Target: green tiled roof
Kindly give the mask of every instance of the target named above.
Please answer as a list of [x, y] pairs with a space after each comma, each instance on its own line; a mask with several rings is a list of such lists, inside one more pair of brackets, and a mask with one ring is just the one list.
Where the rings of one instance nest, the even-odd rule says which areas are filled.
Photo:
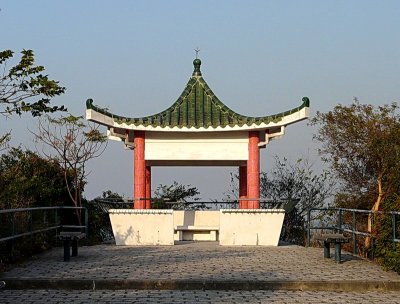
[[301, 106], [285, 112], [273, 115], [258, 117], [251, 117], [238, 114], [229, 108], [216, 97], [201, 75], [200, 69], [201, 61], [198, 59], [194, 59], [194, 70], [193, 74], [182, 93], [175, 103], [165, 110], [159, 113], [149, 116], [137, 118], [130, 118], [116, 115], [109, 112], [94, 105], [92, 100], [88, 99], [86, 103], [87, 109], [91, 109], [112, 118], [115, 122], [120, 124], [124, 123], [128, 125], [160, 127], [199, 128], [237, 126], [241, 127], [245, 125], [249, 126], [254, 125], [267, 124], [271, 122], [279, 122], [283, 117], [299, 111], [305, 107], [309, 107], [309, 99], [305, 96]]

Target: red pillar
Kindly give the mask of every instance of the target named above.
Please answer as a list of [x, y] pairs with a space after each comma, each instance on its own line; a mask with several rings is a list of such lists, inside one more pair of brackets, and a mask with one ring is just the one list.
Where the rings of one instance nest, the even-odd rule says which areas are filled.
[[249, 131], [249, 142], [248, 146], [249, 152], [249, 157], [247, 163], [247, 195], [249, 199], [253, 198], [258, 200], [252, 200], [248, 201], [247, 209], [260, 209], [259, 197], [260, 199], [260, 182], [259, 178], [260, 164], [260, 154], [258, 145], [259, 141], [259, 131]]
[[148, 198], [148, 200], [146, 200], [145, 207], [147, 209], [151, 209], [151, 172], [151, 168], [150, 166], [146, 166], [145, 186], [146, 188], [146, 198]]
[[[145, 131], [134, 131], [134, 143], [135, 147], [134, 152], [134, 198], [142, 198], [146, 197], [146, 176], [145, 153]], [[145, 200], [135, 200], [134, 205], [134, 209], [145, 209]]]
[[246, 199], [247, 197], [247, 167], [245, 166], [240, 166], [239, 168], [239, 209], [247, 209], [248, 207], [247, 200], [240, 200], [241, 199]]

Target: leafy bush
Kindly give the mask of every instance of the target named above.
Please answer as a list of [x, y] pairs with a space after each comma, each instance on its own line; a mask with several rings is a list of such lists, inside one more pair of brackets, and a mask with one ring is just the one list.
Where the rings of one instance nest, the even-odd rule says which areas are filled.
[[[194, 201], [198, 201], [199, 200], [198, 196], [200, 193], [197, 188], [190, 185], [183, 185], [175, 181], [170, 186], [160, 184], [157, 188], [154, 193], [155, 200], [152, 207], [155, 209], [171, 209], [178, 210], [199, 209], [203, 209], [205, 208], [204, 204], [196, 204], [195, 206], [191, 206], [187, 203], [190, 198]], [[171, 204], [165, 203], [167, 202], [171, 202]]]
[[[398, 240], [400, 237], [400, 215], [395, 215], [395, 217], [391, 214], [383, 214], [376, 217], [375, 222], [375, 245], [372, 249], [372, 253], [379, 263], [383, 265], [385, 269], [392, 270], [400, 273], [400, 243], [395, 243], [392, 241], [393, 237], [393, 219], [396, 223], [396, 228], [395, 235]], [[399, 199], [397, 195], [393, 195], [383, 202], [383, 208], [389, 211], [399, 211]]]
[[[9, 209], [54, 206], [61, 206], [69, 203], [69, 199], [65, 185], [64, 174], [56, 161], [43, 158], [31, 151], [27, 150], [25, 151], [20, 148], [11, 148], [8, 152], [0, 156], [0, 209]], [[12, 241], [0, 242], [0, 264], [10, 263], [11, 262], [48, 248], [55, 243], [55, 231], [50, 231], [16, 239]], [[56, 222], [55, 213], [50, 211], [37, 211], [33, 212], [19, 212], [15, 214], [14, 221], [10, 214], [0, 214], [0, 238], [10, 236], [13, 230], [12, 223], [14, 222], [14, 229], [15, 233], [22, 233], [30, 230], [30, 226], [33, 230], [46, 227], [50, 224]]]
[[68, 203], [69, 199], [64, 179], [64, 174], [58, 163], [50, 159], [46, 159], [33, 152], [28, 150], [24, 151], [20, 148], [11, 148], [9, 152], [0, 156], [0, 208], [4, 209], [51, 206], [59, 206]]
[[87, 242], [91, 245], [97, 244], [114, 239], [110, 221], [108, 213], [108, 209], [117, 207], [116, 202], [120, 206], [125, 208], [129, 208], [133, 203], [120, 203], [124, 201], [123, 200], [122, 196], [117, 193], [108, 190], [103, 192], [101, 197], [98, 197], [93, 200], [89, 201], [83, 201], [83, 206], [87, 208], [89, 220], [88, 225], [88, 230], [89, 230]]

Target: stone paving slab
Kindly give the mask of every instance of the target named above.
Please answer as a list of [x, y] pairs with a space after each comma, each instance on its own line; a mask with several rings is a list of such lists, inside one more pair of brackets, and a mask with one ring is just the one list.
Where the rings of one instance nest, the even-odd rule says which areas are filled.
[[[343, 253], [343, 263], [338, 264], [332, 259], [323, 259], [323, 248], [307, 248], [296, 246], [262, 247], [252, 246], [231, 247], [221, 246], [211, 241], [203, 243], [188, 243], [171, 246], [145, 246], [141, 247], [131, 246], [102, 245], [79, 248], [79, 255], [68, 262], [63, 262], [63, 248], [57, 248], [37, 256], [28, 262], [3, 274], [1, 279], [11, 284], [27, 282], [15, 288], [43, 288], [40, 281], [54, 288], [62, 288], [67, 283], [83, 286], [88, 289], [109, 289], [111, 285], [115, 289], [194, 289], [255, 289], [350, 290], [400, 290], [400, 275], [382, 270], [380, 266], [368, 261]], [[38, 285], [28, 285], [35, 281]], [[248, 288], [238, 288], [247, 284]], [[318, 283], [321, 287], [315, 287]], [[184, 288], [186, 282], [188, 287]]]
[[383, 292], [392, 291], [400, 291], [400, 282], [386, 281], [361, 281], [357, 280], [339, 281], [311, 281], [307, 280], [297, 281], [252, 280], [210, 280], [183, 280], [179, 279], [161, 280], [154, 280], [108, 279], [85, 280], [79, 279], [39, 279], [6, 279], [5, 283], [7, 289], [17, 289], [21, 290], [28, 289], [60, 289], [83, 290], [100, 290], [104, 289], [119, 290], [131, 289], [148, 290], [233, 290], [237, 291], [254, 290], [287, 290], [330, 291], [350, 291], [354, 292], [371, 291], [379, 291]]
[[331, 303], [388, 303], [400, 303], [400, 292], [389, 292], [385, 293], [375, 292], [321, 292], [299, 291], [272, 291], [268, 290], [246, 291], [217, 291], [213, 290], [197, 291], [179, 291], [173, 290], [169, 291], [149, 290], [102, 290], [98, 291], [54, 290], [0, 290], [0, 301], [5, 304], [18, 303], [30, 304], [45, 303], [49, 304], [56, 303], [167, 303], [196, 303], [200, 304], [205, 303], [309, 303], [314, 304]]
[[339, 264], [335, 263], [333, 259], [323, 259], [323, 248], [307, 248], [293, 245], [289, 246], [270, 247], [252, 246], [240, 246], [234, 247], [220, 246], [212, 241], [202, 243], [190, 243], [172, 246], [142, 246], [144, 247], [105, 245], [80, 247], [78, 256], [71, 258], [70, 262], [63, 262], [63, 248], [57, 248], [34, 257], [30, 261], [3, 274], [3, 278], [48, 279], [153, 279], [202, 279], [225, 280], [245, 279], [250, 280], [325, 280], [384, 280], [400, 281], [400, 276], [394, 272], [384, 271], [378, 264], [346, 254], [342, 255], [343, 262]]

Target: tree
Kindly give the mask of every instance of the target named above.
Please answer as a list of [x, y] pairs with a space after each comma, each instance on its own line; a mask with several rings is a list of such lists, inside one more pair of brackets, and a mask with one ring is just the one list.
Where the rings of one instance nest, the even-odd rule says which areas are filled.
[[[36, 153], [28, 150], [23, 150], [19, 148], [10, 148], [7, 152], [0, 155], [0, 209], [15, 209], [38, 207], [44, 207], [61, 206], [70, 200], [64, 180], [64, 173], [58, 162], [52, 159], [47, 159], [42, 157]], [[11, 241], [0, 242], [0, 270], [5, 263], [17, 260], [20, 257], [29, 255], [36, 252], [40, 252], [54, 242], [54, 232], [45, 230], [48, 227], [58, 222], [57, 214], [52, 210], [38, 210], [29, 212], [21, 211], [22, 212], [0, 214], [0, 237], [4, 237], [32, 230], [38, 230], [43, 228], [44, 230], [40, 233], [25, 237], [18, 238], [17, 242]], [[58, 217], [62, 214], [58, 212]]]
[[331, 195], [335, 186], [335, 182], [327, 171], [317, 174], [313, 171], [313, 164], [306, 159], [298, 159], [295, 164], [291, 163], [285, 158], [281, 159], [275, 155], [275, 164], [270, 172], [262, 172], [260, 180], [260, 192], [262, 197], [266, 197], [272, 200], [277, 201], [284, 199], [287, 200], [297, 199], [296, 208], [299, 216], [304, 217], [307, 215], [307, 211], [311, 208], [316, 208], [321, 207], [326, 203], [326, 199]]
[[[0, 51], [0, 113], [4, 116], [9, 116], [15, 113], [20, 115], [24, 112], [30, 112], [32, 116], [39, 116], [44, 113], [50, 113], [58, 111], [66, 111], [65, 106], [50, 106], [51, 98], [65, 93], [65, 88], [60, 86], [58, 81], [49, 79], [47, 75], [42, 74], [46, 69], [42, 66], [36, 66], [33, 50], [22, 50], [19, 63], [9, 68], [7, 66], [14, 54], [11, 50]], [[11, 136], [11, 131], [0, 136], [0, 152], [6, 149]]]
[[8, 144], [11, 138], [11, 132], [7, 132], [6, 134], [0, 135], [0, 152], [1, 152], [7, 149], [8, 148]]
[[67, 110], [62, 106], [50, 106], [51, 98], [65, 93], [65, 88], [60, 86], [58, 81], [49, 79], [48, 75], [41, 74], [46, 70], [43, 66], [36, 66], [33, 50], [25, 50], [21, 51], [21, 57], [19, 63], [10, 68], [7, 67], [7, 63], [12, 59], [14, 53], [10, 50], [5, 50], [0, 52], [0, 79], [0, 114], [6, 115], [10, 115], [14, 113], [20, 115], [24, 112], [30, 112], [32, 116], [39, 116], [44, 113], [47, 113]]
[[[99, 125], [83, 122], [83, 117], [68, 116], [54, 119], [46, 115], [44, 118], [39, 120], [38, 133], [33, 133], [37, 142], [43, 143], [44, 147], [41, 152], [48, 157], [52, 157], [58, 160], [59, 164], [63, 168], [65, 180], [70, 198], [74, 206], [78, 207], [82, 206], [82, 194], [88, 173], [86, 169], [87, 162], [92, 159], [100, 156], [106, 148], [106, 137], [99, 130]], [[68, 183], [68, 178], [69, 174], [73, 177], [72, 184]], [[80, 222], [81, 220], [79, 211], [77, 215]]]
[[[170, 186], [160, 184], [157, 188], [154, 193], [155, 201], [153, 207], [157, 209], [191, 209], [186, 204], [188, 201], [188, 199], [192, 199], [196, 201], [200, 199], [196, 196], [200, 194], [197, 188], [190, 185], [185, 185], [179, 184], [175, 181]], [[174, 204], [165, 204], [165, 202], [170, 202]]]
[[293, 209], [288, 211], [286, 215], [280, 239], [293, 243], [304, 245], [305, 239], [305, 224], [307, 213], [310, 208], [320, 208], [327, 204], [327, 200], [332, 194], [332, 192], [335, 187], [335, 182], [327, 171], [318, 174], [313, 171], [313, 164], [305, 159], [299, 159], [295, 163], [291, 163], [285, 158], [281, 159], [275, 155], [275, 166], [268, 172], [262, 172], [260, 179], [260, 192], [261, 196], [273, 201], [297, 201]]
[[[304, 244], [305, 229], [304, 225], [307, 213], [310, 208], [314, 208], [323, 207], [327, 199], [331, 196], [335, 186], [335, 182], [327, 171], [318, 174], [313, 171], [313, 164], [305, 159], [298, 159], [295, 163], [291, 163], [285, 158], [281, 159], [275, 155], [275, 163], [269, 172], [261, 172], [260, 177], [260, 195], [263, 199], [274, 202], [289, 201], [298, 201], [293, 209], [287, 212], [281, 236], [283, 240], [299, 244]], [[238, 173], [231, 175], [231, 188], [227, 195], [228, 199], [238, 199]]]
[[[338, 206], [355, 207], [348, 204], [356, 203], [358, 208], [369, 209], [373, 211], [379, 211], [386, 197], [395, 191], [400, 170], [400, 117], [398, 113], [398, 107], [396, 103], [377, 107], [361, 104], [356, 100], [350, 106], [336, 105], [333, 110], [326, 113], [319, 113], [312, 119], [311, 124], [321, 126], [314, 137], [322, 146], [319, 151], [325, 161], [331, 166], [332, 170], [341, 182], [341, 190], [336, 199]], [[368, 231], [372, 233], [372, 217], [370, 216], [368, 222]], [[365, 245], [369, 248], [369, 238]]]
[[87, 209], [90, 220], [88, 223], [88, 228], [90, 232], [88, 238], [89, 244], [98, 244], [110, 240], [114, 238], [109, 216], [108, 211], [111, 208], [120, 208], [122, 207], [129, 208], [132, 203], [130, 202], [120, 204], [124, 201], [122, 196], [119, 194], [110, 190], [102, 191], [102, 195], [98, 197], [91, 201], [84, 201], [83, 204]]
[[[62, 205], [68, 199], [68, 195], [64, 180], [64, 173], [58, 162], [52, 159], [45, 159], [30, 150], [24, 151], [20, 148], [11, 148], [8, 152], [0, 156], [0, 209], [26, 208], [30, 207]], [[72, 181], [69, 176], [67, 181]]]

